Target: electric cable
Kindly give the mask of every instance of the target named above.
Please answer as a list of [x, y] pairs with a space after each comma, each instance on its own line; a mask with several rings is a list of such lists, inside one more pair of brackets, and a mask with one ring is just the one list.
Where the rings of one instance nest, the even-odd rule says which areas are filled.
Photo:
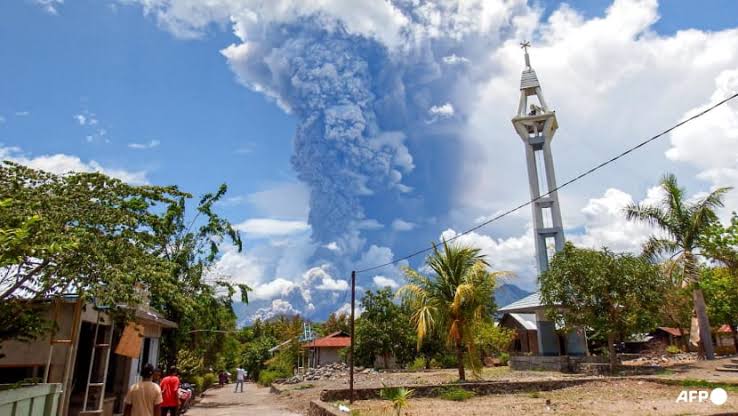
[[[542, 195], [507, 210], [492, 218], [444, 241], [450, 242], [499, 220], [552, 194], [618, 160], [654, 141], [680, 127], [696, 119], [701, 117], [720, 106], [738, 97], [738, 92], [724, 99], [691, 116], [667, 129], [631, 147], [611, 158], [592, 167]], [[435, 246], [431, 246], [419, 250], [392, 261], [356, 271], [359, 274], [393, 265], [405, 260], [409, 259], [432, 250]]]

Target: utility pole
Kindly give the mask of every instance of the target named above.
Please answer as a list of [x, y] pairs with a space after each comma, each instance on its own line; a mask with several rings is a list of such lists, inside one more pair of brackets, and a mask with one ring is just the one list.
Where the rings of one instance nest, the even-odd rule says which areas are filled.
[[350, 369], [349, 376], [350, 403], [352, 404], [354, 400], [354, 353], [355, 331], [355, 288], [356, 272], [352, 270], [351, 281], [351, 324], [350, 328], [351, 336], [350, 346], [349, 365]]

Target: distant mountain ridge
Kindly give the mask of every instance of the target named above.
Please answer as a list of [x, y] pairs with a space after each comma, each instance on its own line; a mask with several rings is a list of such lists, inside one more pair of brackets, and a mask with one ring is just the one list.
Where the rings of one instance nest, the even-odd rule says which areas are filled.
[[496, 305], [498, 308], [506, 306], [531, 294], [533, 292], [528, 292], [513, 284], [508, 284], [507, 283], [496, 288], [494, 296]]

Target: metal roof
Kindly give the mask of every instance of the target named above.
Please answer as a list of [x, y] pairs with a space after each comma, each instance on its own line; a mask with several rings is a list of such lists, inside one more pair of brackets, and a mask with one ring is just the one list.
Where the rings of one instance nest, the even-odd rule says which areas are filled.
[[535, 314], [509, 313], [508, 315], [510, 316], [518, 322], [527, 330], [537, 330], [537, 327]]
[[532, 313], [545, 307], [541, 302], [539, 292], [535, 292], [530, 295], [524, 298], [505, 306], [498, 309], [498, 312], [503, 313]]

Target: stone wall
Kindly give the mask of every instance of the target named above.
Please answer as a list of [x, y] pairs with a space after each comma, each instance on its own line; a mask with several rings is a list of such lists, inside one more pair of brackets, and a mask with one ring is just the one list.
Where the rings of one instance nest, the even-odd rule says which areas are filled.
[[[560, 389], [600, 380], [596, 378], [570, 378], [558, 380], [512, 381], [469, 382], [445, 385], [428, 385], [406, 386], [413, 391], [413, 397], [437, 397], [449, 388], [459, 388], [474, 392], [479, 395], [508, 394], [523, 392], [547, 391]], [[335, 390], [322, 390], [320, 398], [323, 402], [348, 401], [350, 393], [348, 389], [337, 389]], [[354, 400], [370, 400], [379, 398], [382, 388], [360, 388], [354, 390]]]
[[516, 356], [510, 356], [509, 365], [512, 370], [543, 371], [548, 371], [571, 372], [569, 357], [567, 356], [549, 356], [520, 355]]

